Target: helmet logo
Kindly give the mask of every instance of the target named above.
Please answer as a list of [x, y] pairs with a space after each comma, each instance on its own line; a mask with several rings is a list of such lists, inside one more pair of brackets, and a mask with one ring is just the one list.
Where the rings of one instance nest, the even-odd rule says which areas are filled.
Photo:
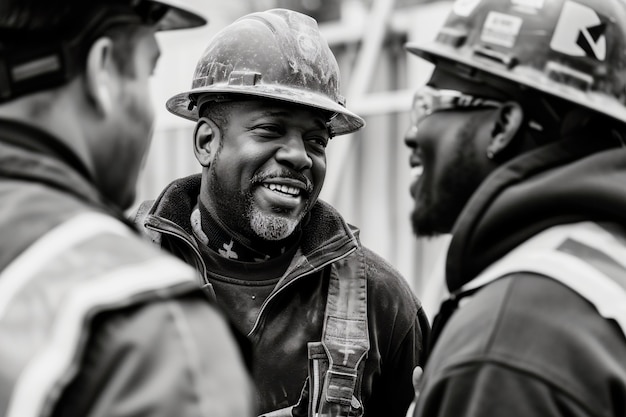
[[591, 8], [568, 0], [564, 5], [551, 41], [550, 46], [553, 50], [572, 56], [586, 56], [600, 61], [604, 61], [606, 57], [606, 39], [605, 35], [606, 27], [606, 23], [603, 23], [597, 13]]

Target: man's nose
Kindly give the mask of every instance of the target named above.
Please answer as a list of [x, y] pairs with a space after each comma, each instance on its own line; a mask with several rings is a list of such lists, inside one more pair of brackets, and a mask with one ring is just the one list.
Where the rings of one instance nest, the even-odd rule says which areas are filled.
[[312, 158], [310, 156], [305, 145], [304, 138], [299, 134], [294, 133], [285, 137], [284, 142], [276, 154], [276, 159], [282, 163], [286, 164], [295, 170], [300, 171], [311, 168], [313, 164]]
[[405, 135], [404, 141], [406, 145], [407, 146], [411, 148], [416, 148], [417, 146], [417, 139], [416, 141], [418, 129], [416, 125], [412, 124], [407, 131]]

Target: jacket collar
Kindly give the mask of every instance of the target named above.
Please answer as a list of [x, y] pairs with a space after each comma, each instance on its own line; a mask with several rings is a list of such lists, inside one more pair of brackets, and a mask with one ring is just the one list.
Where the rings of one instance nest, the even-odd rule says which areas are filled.
[[[302, 230], [302, 234], [296, 258], [288, 270], [300, 270], [307, 265], [317, 268], [333, 259], [340, 257], [353, 251], [359, 246], [358, 235], [358, 229], [348, 225], [338, 212], [329, 204], [318, 200], [305, 220]], [[197, 174], [179, 179], [169, 184], [155, 201], [146, 218], [145, 223], [155, 229], [177, 235], [187, 241], [194, 241], [190, 217], [200, 192], [201, 174]]]
[[18, 122], [0, 118], [0, 177], [4, 177], [39, 183], [75, 196], [93, 206], [97, 207], [131, 226], [120, 209], [108, 202], [95, 186], [86, 168], [73, 151], [57, 138], [37, 128]]

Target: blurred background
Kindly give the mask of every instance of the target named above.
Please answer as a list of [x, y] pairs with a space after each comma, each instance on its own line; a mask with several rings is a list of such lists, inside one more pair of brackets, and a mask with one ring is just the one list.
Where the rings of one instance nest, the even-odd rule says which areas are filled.
[[194, 123], [172, 115], [165, 110], [165, 101], [173, 95], [189, 89], [196, 63], [212, 35], [239, 17], [249, 13], [279, 7], [299, 11], [316, 18], [322, 33], [338, 60], [341, 70], [341, 89], [347, 100], [347, 108], [365, 118], [367, 126], [359, 132], [334, 138], [327, 147], [328, 167], [326, 181], [320, 198], [336, 206], [349, 223], [361, 228], [361, 241], [386, 259], [400, 271], [418, 297], [424, 302], [427, 312], [432, 317], [442, 281], [439, 275], [440, 259], [448, 242], [448, 237], [417, 240], [412, 233], [409, 217], [412, 205], [409, 189], [409, 150], [404, 144], [404, 135], [409, 125], [409, 113], [413, 91], [427, 80], [432, 68], [430, 64], [406, 53], [403, 46], [407, 41], [427, 41], [433, 39], [451, 7], [451, 1], [404, 0], [258, 0], [252, 1], [188, 0], [189, 4], [210, 19], [206, 28], [158, 33], [162, 54], [153, 81], [153, 96], [157, 109], [157, 123], [154, 138], [139, 185], [137, 202], [155, 198], [166, 185], [175, 178], [201, 172], [193, 153], [191, 139]]

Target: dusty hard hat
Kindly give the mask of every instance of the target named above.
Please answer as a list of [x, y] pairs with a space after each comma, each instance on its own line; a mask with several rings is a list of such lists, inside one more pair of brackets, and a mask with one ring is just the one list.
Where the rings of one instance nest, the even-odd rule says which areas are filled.
[[320, 34], [316, 20], [306, 15], [286, 9], [274, 9], [244, 16], [220, 31], [212, 39], [197, 64], [193, 78], [191, 90], [175, 95], [166, 102], [167, 109], [174, 114], [194, 121], [198, 119], [198, 100], [228, 100], [240, 95], [274, 99], [321, 109], [329, 112], [333, 115], [328, 125], [335, 136], [359, 130], [365, 124], [363, 119], [345, 108], [345, 100], [340, 94], [339, 86], [340, 76], [337, 62], [327, 43]]
[[626, 2], [619, 0], [457, 0], [434, 42], [424, 44], [410, 43], [405, 46], [407, 50], [439, 66], [449, 66], [457, 72], [462, 71], [469, 76], [489, 79], [495, 77], [530, 87], [626, 122]]

